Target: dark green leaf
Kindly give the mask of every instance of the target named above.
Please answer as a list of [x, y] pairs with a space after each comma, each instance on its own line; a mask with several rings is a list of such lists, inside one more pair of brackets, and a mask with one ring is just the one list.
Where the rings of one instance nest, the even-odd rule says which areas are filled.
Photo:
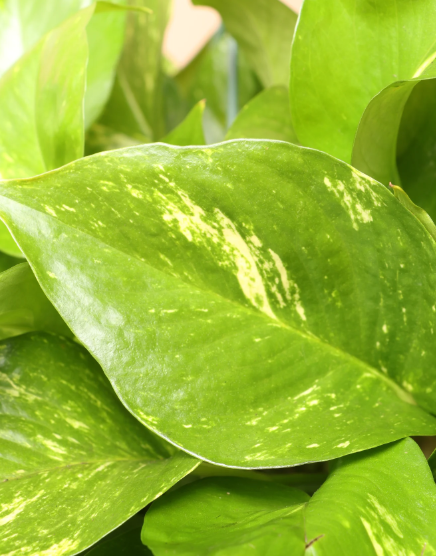
[[143, 523], [143, 515], [138, 514], [113, 532], [84, 554], [83, 556], [153, 556], [147, 547], [142, 544], [141, 539], [141, 530]]
[[145, 429], [123, 408], [101, 370], [89, 354], [77, 344], [54, 336], [39, 334], [29, 334], [1, 342], [0, 379], [1, 404], [0, 463], [0, 523], [1, 529], [0, 554], [65, 556], [77, 554], [117, 527], [195, 468], [197, 461], [172, 447]]
[[273, 85], [288, 85], [289, 79], [289, 66], [291, 43], [297, 18], [296, 14], [278, 0], [193, 0], [195, 5], [207, 5], [219, 11], [229, 32], [235, 37], [251, 66], [256, 72], [264, 88]]
[[295, 131], [302, 144], [320, 149], [348, 162], [352, 160], [353, 142], [358, 131], [353, 162], [360, 169], [387, 183], [391, 180], [398, 183], [392, 168], [395, 164], [395, 146], [403, 108], [410, 92], [419, 79], [426, 78], [436, 55], [436, 47], [433, 21], [436, 16], [436, 4], [431, 0], [422, 0], [418, 3], [405, 0], [386, 0], [382, 3], [371, 0], [361, 0], [358, 4], [353, 0], [307, 0], [303, 5], [292, 50], [291, 95], [291, 109]]
[[[123, 17], [118, 13], [105, 13], [93, 16], [87, 32], [87, 27], [96, 5], [92, 5], [76, 13], [56, 28], [49, 32], [6, 73], [0, 81], [0, 176], [5, 179], [32, 176], [63, 165], [83, 155], [84, 98], [88, 120], [95, 117], [108, 96], [113, 76], [113, 70], [121, 45], [123, 34]], [[2, 224], [0, 234], [0, 250], [17, 257], [22, 254]], [[17, 16], [19, 2], [12, 0], [8, 4], [12, 37], [14, 30], [13, 21], [18, 27], [23, 19]], [[91, 53], [88, 64], [88, 38], [90, 43]], [[110, 44], [110, 48], [101, 48], [105, 43]], [[54, 21], [49, 17], [47, 23]]]
[[296, 556], [300, 555], [337, 556], [356, 554], [360, 556], [387, 555], [411, 555], [434, 554], [436, 547], [436, 535], [434, 527], [436, 516], [436, 487], [425, 459], [418, 446], [410, 438], [391, 445], [343, 458], [325, 483], [303, 507], [304, 495], [290, 488], [233, 478], [208, 479], [188, 485], [159, 499], [146, 514], [142, 536], [144, 542], [151, 547], [155, 556], [257, 556]]
[[64, 336], [72, 336], [71, 332], [42, 291], [31, 270], [27, 263], [21, 263], [0, 274], [0, 339], [16, 336], [27, 332], [38, 331], [52, 332]]
[[436, 107], [435, 103], [436, 95], [436, 80], [431, 79], [423, 81], [416, 86], [410, 96], [405, 106], [400, 128], [398, 140], [397, 158], [398, 170], [401, 185], [417, 204], [427, 211], [433, 219], [436, 219], [436, 168], [435, 163], [436, 141]]
[[281, 86], [277, 86], [266, 90], [261, 93], [248, 103], [241, 111], [226, 135], [226, 139], [250, 138], [257, 139], [272, 139], [286, 141], [298, 144], [298, 140], [292, 126], [289, 103], [289, 94], [287, 89]]
[[124, 404], [147, 426], [198, 457], [230, 466], [253, 467], [286, 466], [334, 458], [410, 435], [431, 435], [436, 433], [436, 421], [413, 403], [435, 411], [436, 246], [426, 231], [386, 188], [326, 154], [282, 142], [238, 140], [207, 148], [182, 148], [163, 145], [141, 146], [89, 157], [39, 177], [0, 183], [0, 212], [29, 261], [44, 291], [77, 337], [100, 362]]
[[11, 256], [4, 253], [0, 252], [0, 273], [1, 273], [20, 263], [22, 263], [22, 259]]

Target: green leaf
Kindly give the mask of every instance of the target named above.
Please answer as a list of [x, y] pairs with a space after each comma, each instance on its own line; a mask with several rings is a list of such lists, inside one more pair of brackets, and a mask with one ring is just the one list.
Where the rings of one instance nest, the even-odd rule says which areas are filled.
[[[4, 6], [0, 6], [0, 75], [34, 46], [45, 34], [54, 29], [82, 8], [93, 5], [92, 0], [62, 0], [62, 5], [56, 0], [34, 0], [30, 3], [26, 0], [6, 0]], [[95, 14], [87, 30], [90, 49], [89, 62], [87, 70], [87, 87], [85, 99], [85, 112], [87, 127], [100, 113], [110, 94], [115, 72], [115, 67], [123, 45], [125, 19], [124, 14], [115, 12], [125, 11], [125, 0], [117, 0], [116, 4], [109, 2], [98, 2]], [[74, 58], [74, 48], [69, 57]], [[67, 69], [70, 61], [66, 65]]]
[[83, 156], [83, 99], [85, 87], [88, 50], [85, 30], [94, 8], [90, 7], [77, 13], [57, 28], [49, 33], [11, 69], [0, 79], [0, 119], [2, 132], [0, 136], [0, 175], [5, 179], [31, 176], [58, 167]]
[[320, 556], [355, 554], [357, 548], [359, 556], [422, 554], [433, 554], [436, 549], [436, 534], [433, 526], [436, 516], [436, 488], [426, 461], [418, 446], [410, 438], [397, 443], [367, 452], [343, 458], [325, 483], [304, 506], [305, 496], [294, 489], [233, 478], [205, 480], [188, 485], [166, 495], [154, 503], [146, 515], [142, 535], [143, 541], [150, 546], [155, 556], [228, 556], [262, 555], [281, 556], [310, 554]]
[[288, 91], [285, 87], [277, 86], [266, 90], [261, 93], [248, 103], [240, 112], [226, 135], [227, 140], [240, 138], [267, 139], [272, 139], [286, 141], [298, 144], [298, 140], [292, 126], [289, 103], [289, 95]]
[[421, 79], [429, 77], [436, 54], [433, 22], [436, 15], [436, 6], [432, 0], [423, 0], [418, 3], [401, 0], [385, 0], [382, 5], [372, 0], [362, 0], [357, 6], [354, 0], [307, 0], [303, 5], [292, 49], [290, 94], [293, 123], [298, 137], [302, 144], [322, 150], [348, 162], [352, 160], [353, 144], [357, 133], [353, 165], [385, 183], [392, 181], [399, 183], [394, 173], [396, 140], [403, 107], [413, 87]]
[[[0, 126], [3, 131], [0, 135], [0, 176], [6, 179], [32, 176], [61, 166], [83, 156], [84, 142], [84, 94], [88, 118], [96, 116], [109, 93], [113, 77], [113, 68], [119, 52], [123, 35], [123, 18], [117, 13], [106, 13], [94, 16], [86, 32], [87, 27], [96, 5], [91, 6], [74, 14], [58, 27], [48, 33], [7, 72], [0, 81]], [[2, 224], [0, 231], [0, 250], [14, 256], [23, 256]], [[88, 63], [88, 37], [92, 54]], [[100, 48], [106, 42], [110, 42], [110, 48]]]
[[435, 435], [436, 420], [413, 403], [434, 412], [436, 391], [435, 303], [436, 259], [434, 242], [414, 216], [401, 206], [388, 189], [328, 155], [283, 142], [240, 140], [206, 148], [185, 148], [157, 145], [135, 147], [83, 159], [43, 176], [0, 183], [0, 213], [28, 259], [42, 288], [70, 328], [101, 364], [122, 401], [142, 423], [180, 447], [209, 461], [237, 467], [277, 467], [335, 458], [411, 435]]
[[90, 556], [153, 556], [147, 547], [144, 546], [141, 541], [141, 531], [143, 523], [143, 516], [140, 513], [132, 518], [105, 538], [100, 541], [83, 555]]
[[21, 259], [8, 255], [4, 253], [0, 252], [0, 273], [1, 273], [22, 262], [22, 259]]
[[132, 0], [129, 4], [149, 7], [153, 13], [128, 13], [125, 43], [120, 63], [118, 67], [115, 85], [110, 98], [101, 118], [101, 123], [111, 128], [115, 131], [122, 133], [144, 142], [160, 139], [166, 132], [164, 110], [164, 101], [162, 92], [164, 77], [162, 62], [162, 46], [165, 29], [169, 20], [170, 8], [170, 0]]
[[[191, 62], [174, 78], [181, 98], [187, 106], [191, 107], [203, 99], [206, 100], [204, 119], [205, 134], [207, 143], [215, 143], [223, 140], [227, 129], [228, 120], [229, 62], [233, 38], [227, 33], [220, 32], [213, 38]], [[242, 107], [260, 91], [260, 85], [258, 79], [249, 66], [243, 53], [239, 52], [237, 59], [238, 106]]]
[[59, 25], [79, 10], [91, 4], [91, 0], [54, 0], [34, 0], [30, 3], [26, 0], [6, 0], [0, 4], [0, 76], [38, 42], [41, 37]]
[[415, 202], [429, 213], [432, 219], [436, 219], [436, 190], [435, 186], [436, 176], [434, 161], [435, 144], [436, 108], [435, 104], [436, 92], [436, 79], [424, 80], [414, 88], [405, 106], [398, 137], [397, 160], [399, 179], [402, 186]]
[[203, 128], [203, 116], [206, 102], [203, 100], [196, 104], [182, 123], [178, 126], [161, 141], [168, 144], [179, 146], [200, 145], [206, 145]]
[[398, 201], [418, 219], [428, 232], [436, 242], [436, 227], [433, 221], [427, 213], [421, 208], [413, 203], [403, 189], [397, 186], [391, 184], [392, 189], [393, 187], [394, 194]]
[[65, 339], [43, 334], [29, 334], [1, 342], [1, 359], [0, 388], [2, 399], [1, 414], [0, 457], [0, 522], [2, 529], [0, 553], [7, 554], [66, 556], [76, 554], [90, 546], [129, 518], [191, 471], [198, 464], [195, 460], [152, 435], [123, 408], [97, 364], [83, 348]]
[[261, 555], [304, 554], [303, 526], [304, 507], [309, 499], [308, 495], [296, 489], [282, 485], [266, 484], [251, 480], [232, 477], [222, 477], [201, 480], [183, 487], [165, 496], [150, 508], [146, 515], [142, 535], [142, 542], [150, 547], [155, 556], [171, 555], [198, 556], [219, 554], [225, 556], [244, 556], [248, 554]]
[[235, 38], [251, 66], [256, 72], [264, 88], [273, 85], [288, 85], [289, 79], [289, 65], [291, 44], [294, 30], [297, 19], [297, 15], [278, 0], [193, 0], [194, 5], [206, 5], [216, 9], [221, 15], [228, 30]]
[[118, 4], [113, 4], [109, 2], [97, 2], [94, 15], [87, 27], [87, 35], [89, 47], [89, 60], [87, 68], [87, 84], [84, 102], [85, 124], [86, 130], [100, 116], [106, 103], [110, 97], [116, 74], [116, 68], [123, 46], [125, 36], [126, 12], [129, 8], [124, 6], [127, 0], [118, 0]]
[[[72, 336], [71, 332], [50, 302], [42, 291], [31, 270], [27, 263], [17, 264], [13, 267], [0, 274], [0, 339], [11, 337], [29, 332], [38, 331], [50, 332], [65, 336]], [[7, 256], [1, 254], [2, 258]]]

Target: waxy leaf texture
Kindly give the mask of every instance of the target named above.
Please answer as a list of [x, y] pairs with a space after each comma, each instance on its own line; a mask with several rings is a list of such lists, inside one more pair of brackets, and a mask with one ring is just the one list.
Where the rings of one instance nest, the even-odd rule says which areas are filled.
[[436, 517], [436, 488], [425, 458], [417, 445], [410, 438], [400, 442], [343, 458], [339, 461], [327, 480], [310, 500], [303, 493], [285, 486], [262, 484], [245, 479], [227, 478], [206, 479], [186, 486], [163, 497], [152, 505], [145, 518], [142, 539], [152, 549], [154, 556], [265, 556], [333, 556], [357, 554], [361, 556], [436, 554], [436, 534], [434, 530], [434, 521]]
[[67, 556], [76, 554], [90, 546], [136, 513], [195, 468], [198, 462], [155, 436], [143, 427], [123, 408], [98, 365], [83, 348], [68, 340], [45, 334], [29, 334], [0, 342], [0, 393], [2, 402], [0, 409], [1, 432], [0, 439], [0, 554]]
[[327, 155], [279, 141], [235, 141], [207, 148], [182, 148], [156, 144], [95, 155], [39, 177], [0, 183], [0, 213], [29, 261], [42, 288], [75, 335], [100, 362], [121, 400], [142, 423], [184, 450], [215, 463], [246, 468], [286, 466], [334, 458], [410, 435], [434, 435], [436, 420], [424, 411], [435, 410], [435, 245], [425, 229], [383, 186]]

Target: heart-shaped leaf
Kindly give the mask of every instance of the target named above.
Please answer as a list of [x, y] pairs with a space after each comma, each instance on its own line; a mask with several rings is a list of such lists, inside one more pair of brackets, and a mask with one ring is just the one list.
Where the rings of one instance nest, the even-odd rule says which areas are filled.
[[82, 551], [121, 524], [195, 468], [198, 462], [155, 436], [144, 428], [123, 408], [97, 364], [83, 348], [67, 340], [45, 334], [29, 334], [0, 342], [0, 381], [1, 406], [0, 459], [0, 523], [1, 527], [0, 554], [68, 556]]
[[436, 420], [414, 404], [414, 400], [431, 412], [435, 406], [436, 255], [434, 242], [419, 221], [400, 205], [388, 189], [327, 155], [279, 141], [233, 141], [206, 148], [184, 148], [159, 145], [135, 147], [86, 158], [40, 177], [0, 183], [0, 212], [30, 263], [44, 291], [70, 328], [102, 365], [123, 403], [148, 427], [200, 458], [231, 466], [252, 467], [286, 466], [334, 458], [410, 435], [434, 435]]
[[301, 555], [334, 556], [357, 553], [361, 556], [434, 554], [436, 547], [434, 524], [436, 517], [436, 488], [426, 461], [418, 446], [410, 438], [391, 445], [343, 458], [328, 479], [308, 502], [304, 494], [289, 487], [259, 483], [245, 479], [225, 478], [206, 479], [183, 487], [158, 499], [146, 514], [142, 537], [155, 556], [263, 556], [267, 554], [273, 556]]

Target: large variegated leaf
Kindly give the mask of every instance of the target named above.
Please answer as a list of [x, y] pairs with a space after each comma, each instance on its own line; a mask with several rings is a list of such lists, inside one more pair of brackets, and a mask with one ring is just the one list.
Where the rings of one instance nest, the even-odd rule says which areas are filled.
[[285, 87], [277, 86], [265, 90], [248, 103], [239, 113], [229, 130], [226, 136], [227, 140], [242, 138], [265, 139], [272, 139], [292, 142], [298, 145], [298, 141], [292, 125], [289, 104], [289, 95], [288, 91]]
[[38, 331], [50, 332], [65, 336], [71, 336], [71, 332], [47, 298], [42, 291], [31, 270], [27, 263], [22, 263], [14, 266], [4, 272], [0, 273], [0, 339], [8, 338], [29, 332]]
[[428, 465], [418, 446], [410, 438], [395, 444], [344, 458], [322, 486], [307, 503], [303, 493], [290, 488], [263, 484], [234, 478], [208, 479], [185, 486], [155, 502], [146, 514], [142, 537], [155, 556], [277, 556], [339, 556], [357, 554], [361, 556], [419, 555], [436, 554], [436, 535], [434, 527], [436, 516], [436, 489]]
[[434, 76], [433, 62], [436, 56], [434, 22], [436, 15], [436, 6], [433, 0], [411, 2], [407, 0], [361, 1], [357, 4], [354, 0], [305, 0], [301, 13], [292, 50], [291, 71], [291, 108], [295, 131], [302, 144], [320, 149], [348, 162], [352, 160], [353, 144], [357, 133], [353, 164], [377, 179], [384, 181], [395, 180], [395, 153], [397, 137], [404, 105], [414, 86], [422, 79]]
[[97, 364], [83, 348], [67, 340], [45, 334], [30, 334], [0, 342], [0, 501], [0, 554], [30, 556], [36, 555], [65, 556], [76, 554], [93, 544], [165, 491], [193, 469], [197, 464], [196, 460], [172, 447], [145, 429], [123, 408]]
[[219, 11], [228, 30], [236, 39], [250, 64], [257, 74], [264, 87], [275, 85], [288, 85], [289, 77], [289, 64], [291, 44], [297, 17], [295, 13], [278, 0], [193, 0], [195, 5], [207, 5]]
[[135, 147], [83, 159], [40, 177], [0, 183], [0, 212], [30, 263], [42, 287], [70, 328], [102, 365], [123, 403], [147, 426], [180, 447], [205, 459], [230, 466], [253, 467], [285, 466], [333, 458], [411, 435], [436, 434], [436, 421], [415, 403], [432, 412], [435, 407], [436, 252], [434, 242], [420, 222], [396, 200], [388, 189], [328, 155], [279, 141], [233, 141], [207, 148], [184, 148], [161, 145]]

